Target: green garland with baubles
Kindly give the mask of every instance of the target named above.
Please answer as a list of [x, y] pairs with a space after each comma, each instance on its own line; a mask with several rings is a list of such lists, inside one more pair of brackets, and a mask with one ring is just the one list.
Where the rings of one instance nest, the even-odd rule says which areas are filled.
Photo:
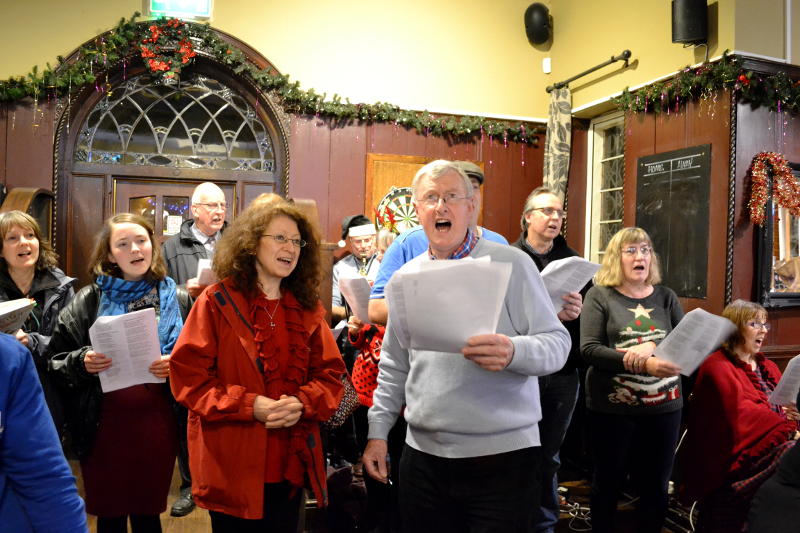
[[738, 57], [725, 53], [720, 60], [712, 63], [705, 63], [695, 68], [687, 67], [668, 80], [654, 83], [634, 91], [625, 90], [613, 100], [622, 111], [638, 113], [677, 111], [683, 103], [700, 98], [710, 98], [719, 90], [728, 89], [736, 93], [740, 101], [749, 103], [755, 107], [763, 106], [775, 111], [789, 111], [795, 113], [800, 111], [800, 81], [792, 81], [784, 71], [773, 75], [764, 75], [744, 70]]
[[140, 13], [136, 12], [130, 19], [122, 18], [115, 28], [79, 49], [75, 60], [68, 63], [61, 55], [55, 68], [48, 64], [42, 73], [36, 67], [27, 75], [0, 81], [0, 102], [12, 102], [30, 97], [36, 99], [66, 96], [83, 86], [93, 84], [99, 90], [112, 90], [107, 78], [108, 71], [141, 61], [152, 75], [166, 83], [173, 83], [179, 77], [181, 69], [190, 66], [198, 52], [230, 67], [235, 73], [249, 77], [260, 89], [278, 97], [287, 112], [320, 116], [343, 120], [390, 123], [415, 130], [422, 134], [446, 137], [467, 137], [484, 134], [499, 140], [530, 144], [536, 142], [536, 135], [544, 133], [544, 127], [527, 128], [522, 122], [514, 124], [478, 116], [440, 117], [428, 112], [404, 110], [390, 103], [354, 104], [336, 94], [328, 100], [327, 95], [301, 89], [298, 82], [290, 82], [288, 75], [281, 75], [256, 67], [241, 50], [224, 41], [206, 25], [165, 18], [137, 23]]

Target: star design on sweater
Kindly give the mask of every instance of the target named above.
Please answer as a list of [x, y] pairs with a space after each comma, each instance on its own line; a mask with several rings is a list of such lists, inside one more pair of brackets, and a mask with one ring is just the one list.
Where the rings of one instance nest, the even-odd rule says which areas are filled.
[[651, 318], [649, 313], [653, 311], [653, 308], [648, 309], [643, 307], [641, 304], [638, 304], [636, 308], [628, 308], [628, 310], [633, 312], [636, 318], [641, 317], [639, 316], [645, 317], [649, 319]]

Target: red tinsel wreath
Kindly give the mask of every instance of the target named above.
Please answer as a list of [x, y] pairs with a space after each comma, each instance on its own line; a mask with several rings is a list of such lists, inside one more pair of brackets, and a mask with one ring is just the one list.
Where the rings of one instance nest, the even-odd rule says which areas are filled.
[[774, 201], [778, 206], [788, 209], [793, 216], [800, 217], [800, 184], [794, 176], [785, 158], [780, 154], [773, 152], [761, 152], [755, 156], [749, 170], [751, 181], [751, 195], [748, 204], [751, 220], [754, 224], [761, 225], [765, 222], [765, 208], [769, 193], [769, 170], [772, 170]]
[[179, 19], [175, 18], [167, 20], [162, 18], [155, 24], [149, 26], [149, 36], [142, 40], [140, 47], [142, 58], [146, 67], [152, 74], [167, 79], [174, 79], [180, 72], [183, 66], [190, 64], [196, 55], [191, 41], [185, 31], [185, 23]]

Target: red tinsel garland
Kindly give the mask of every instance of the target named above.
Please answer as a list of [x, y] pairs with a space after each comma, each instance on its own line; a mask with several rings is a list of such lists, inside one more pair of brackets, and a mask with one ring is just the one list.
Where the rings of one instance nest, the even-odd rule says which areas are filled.
[[785, 158], [780, 154], [773, 152], [761, 152], [755, 156], [748, 172], [751, 179], [751, 194], [748, 204], [751, 222], [761, 226], [765, 220], [765, 208], [769, 193], [769, 170], [772, 169], [774, 201], [777, 206], [788, 209], [793, 216], [800, 217], [800, 184], [795, 178]]
[[185, 23], [179, 19], [174, 18], [167, 20], [163, 19], [149, 27], [150, 37], [143, 40], [140, 47], [141, 55], [145, 65], [151, 73], [164, 78], [173, 79], [180, 73], [182, 67], [188, 65], [196, 55], [191, 42], [188, 37], [184, 35], [183, 30]]

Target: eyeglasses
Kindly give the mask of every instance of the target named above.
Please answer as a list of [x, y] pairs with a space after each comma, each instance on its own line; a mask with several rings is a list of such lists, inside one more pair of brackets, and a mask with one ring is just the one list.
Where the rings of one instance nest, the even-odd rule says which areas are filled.
[[624, 248], [621, 250], [623, 254], [634, 256], [640, 252], [644, 256], [649, 256], [652, 252], [652, 248], [646, 245], [640, 246], [642, 247], [631, 246]]
[[305, 240], [301, 239], [290, 239], [283, 235], [262, 234], [262, 237], [269, 237], [273, 239], [277, 243], [280, 245], [283, 245], [290, 242], [297, 248], [303, 248], [308, 244]]
[[770, 324], [766, 322], [749, 321], [745, 324], [749, 327], [755, 330], [759, 330], [762, 329], [766, 331], [770, 331]]
[[454, 193], [449, 193], [442, 196], [434, 194], [429, 194], [420, 199], [418, 201], [428, 207], [435, 207], [439, 204], [440, 200], [446, 205], [449, 204], [454, 205], [471, 197], [461, 196]]
[[224, 202], [214, 202], [206, 203], [198, 202], [193, 205], [200, 205], [205, 207], [211, 211], [225, 211], [227, 208], [227, 204]]
[[555, 214], [557, 214], [559, 218], [563, 219], [567, 217], [567, 212], [564, 210], [558, 209], [551, 207], [538, 207], [536, 208], [532, 208], [531, 211], [541, 211], [543, 215], [548, 216], [546, 217], [551, 217]]

